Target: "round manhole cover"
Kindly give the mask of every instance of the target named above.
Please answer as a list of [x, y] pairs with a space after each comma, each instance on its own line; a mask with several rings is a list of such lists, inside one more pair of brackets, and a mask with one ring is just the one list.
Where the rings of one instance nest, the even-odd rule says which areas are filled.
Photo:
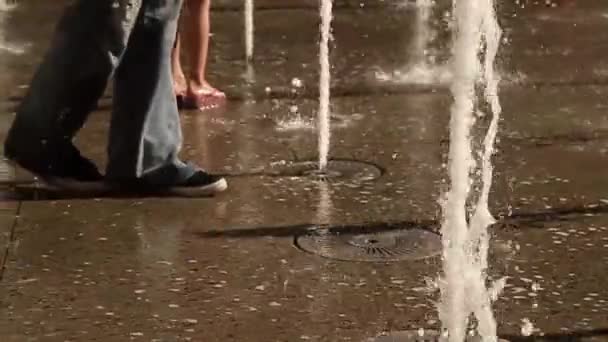
[[417, 260], [434, 256], [440, 254], [442, 246], [440, 236], [427, 230], [414, 228], [402, 229], [387, 231], [356, 233], [342, 233], [326, 228], [312, 229], [306, 234], [296, 238], [296, 246], [307, 252], [333, 259], [347, 261], [378, 262], [409, 260]]
[[[419, 330], [403, 331], [399, 331], [390, 333], [373, 338], [370, 339], [366, 342], [448, 342], [447, 338], [441, 336], [440, 332], [433, 330], [427, 330], [421, 329]], [[465, 339], [465, 342], [481, 342], [483, 339], [478, 336], [470, 336]], [[499, 338], [498, 342], [509, 342]]]
[[270, 173], [278, 176], [293, 177], [299, 177], [324, 180], [340, 180], [371, 181], [376, 179], [383, 175], [383, 170], [377, 166], [371, 163], [359, 161], [343, 160], [330, 160], [325, 171], [319, 171], [319, 163], [316, 161], [306, 161], [289, 163], [272, 166]]

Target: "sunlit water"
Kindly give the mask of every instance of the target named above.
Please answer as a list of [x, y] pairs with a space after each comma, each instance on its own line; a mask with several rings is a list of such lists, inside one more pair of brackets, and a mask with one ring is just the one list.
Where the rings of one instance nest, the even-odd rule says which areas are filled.
[[287, 131], [312, 130], [316, 129], [316, 125], [314, 120], [307, 118], [303, 117], [299, 114], [293, 114], [295, 115], [283, 120], [279, 120], [277, 123], [277, 131]]
[[322, 0], [320, 8], [321, 22], [321, 35], [319, 59], [320, 65], [320, 75], [319, 86], [320, 92], [318, 118], [318, 134], [319, 156], [319, 170], [324, 171], [327, 166], [330, 140], [330, 79], [329, 44], [331, 33], [332, 10], [333, 0]]
[[435, 0], [417, 0], [415, 8], [416, 12], [416, 18], [414, 30], [414, 37], [411, 46], [408, 50], [414, 54], [410, 63], [402, 70], [398, 70], [391, 72], [377, 72], [376, 77], [379, 81], [405, 84], [447, 84], [451, 79], [451, 72], [447, 66], [436, 63], [435, 58], [431, 52], [431, 45], [437, 33], [433, 26], [432, 19], [432, 14], [435, 7]]
[[245, 22], [245, 48], [247, 62], [253, 60], [254, 44], [254, 0], [245, 0], [244, 20]]
[[16, 0], [0, 0], [0, 11], [6, 11], [12, 9], [16, 6]]
[[[276, 130], [284, 132], [289, 131], [318, 130], [318, 120], [315, 120], [308, 112], [308, 115], [303, 115], [298, 107], [299, 106], [291, 105], [287, 117], [276, 120]], [[331, 127], [333, 130], [351, 127], [355, 123], [364, 119], [363, 115], [359, 113], [352, 113], [345, 115], [333, 112], [330, 116]]]
[[12, 54], [21, 54], [25, 52], [25, 47], [17, 44], [11, 43], [8, 39], [6, 35], [6, 30], [7, 24], [6, 20], [11, 10], [13, 10], [16, 6], [16, 0], [0, 0], [0, 52], [4, 52]]
[[[492, 183], [493, 169], [491, 159], [501, 110], [498, 95], [498, 78], [493, 67], [500, 41], [501, 31], [496, 18], [493, 0], [453, 0], [455, 34], [451, 64], [453, 77], [451, 89], [454, 100], [451, 110], [449, 159], [448, 164], [450, 187], [443, 204], [442, 238], [443, 242], [443, 273], [440, 280], [441, 297], [439, 312], [443, 332], [449, 342], [464, 342], [471, 319], [482, 341], [497, 341], [496, 323], [492, 310], [492, 302], [504, 286], [504, 279], [488, 289], [486, 285], [487, 258], [489, 246], [488, 227], [495, 221], [488, 208], [488, 198]], [[475, 121], [475, 113], [486, 108], [479, 106], [484, 102], [490, 107], [491, 119], [483, 144], [483, 150], [473, 153], [471, 131]], [[485, 91], [484, 97], [477, 98], [476, 87], [480, 83]], [[480, 192], [474, 193], [472, 186], [476, 181], [481, 183]]]

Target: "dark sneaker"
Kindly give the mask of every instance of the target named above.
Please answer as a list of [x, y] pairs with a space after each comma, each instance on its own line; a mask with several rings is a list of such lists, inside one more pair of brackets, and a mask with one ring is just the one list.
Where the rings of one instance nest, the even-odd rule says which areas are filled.
[[48, 190], [59, 192], [64, 191], [91, 194], [105, 193], [110, 189], [104, 181], [103, 178], [98, 180], [91, 180], [85, 181], [74, 178], [53, 176], [45, 175], [47, 176], [38, 175], [41, 181], [45, 183]]
[[51, 156], [45, 156], [41, 155], [35, 160], [32, 158], [24, 158], [20, 156], [8, 146], [5, 151], [6, 158], [21, 167], [32, 173], [47, 185], [50, 190], [63, 191], [93, 192], [102, 191], [106, 188], [102, 176], [93, 162], [81, 155], [77, 148], [70, 143], [62, 144], [62, 148]]
[[173, 185], [166, 189], [166, 192], [171, 195], [186, 197], [197, 197], [208, 196], [225, 191], [228, 187], [227, 181], [224, 177], [213, 175], [201, 170], [199, 170], [189, 178], [182, 184]]
[[213, 195], [226, 190], [228, 186], [226, 181], [223, 177], [210, 174], [199, 169], [190, 177], [181, 183], [173, 184], [156, 184], [143, 179], [122, 180], [108, 179], [106, 181], [112, 193], [123, 193], [135, 195], [154, 196], [160, 196], [164, 197], [168, 196], [187, 197], [205, 197]]

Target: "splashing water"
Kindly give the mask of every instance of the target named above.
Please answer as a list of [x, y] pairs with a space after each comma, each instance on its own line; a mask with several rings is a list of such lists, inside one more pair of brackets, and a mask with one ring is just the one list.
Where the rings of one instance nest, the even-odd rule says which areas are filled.
[[255, 70], [252, 64], [247, 62], [246, 67], [243, 77], [244, 76], [245, 81], [250, 85], [255, 83], [256, 77]]
[[245, 40], [246, 58], [248, 62], [252, 61], [253, 57], [254, 45], [254, 5], [253, 0], [245, 0], [244, 21], [245, 19]]
[[393, 77], [402, 83], [433, 84], [444, 84], [450, 80], [449, 70], [442, 65], [436, 65], [431, 54], [431, 45], [437, 33], [432, 24], [431, 18], [435, 5], [434, 0], [417, 0], [416, 5], [417, 9], [417, 13], [415, 25], [415, 37], [412, 45], [412, 49], [416, 54], [405, 72], [396, 71]]
[[[495, 222], [488, 208], [488, 198], [492, 183], [493, 170], [491, 161], [501, 110], [498, 95], [498, 78], [494, 69], [494, 61], [498, 50], [501, 33], [496, 17], [493, 0], [453, 0], [456, 35], [453, 45], [452, 67], [453, 77], [451, 88], [454, 100], [451, 110], [449, 160], [448, 164], [450, 185], [443, 208], [442, 236], [443, 242], [443, 275], [440, 281], [441, 297], [438, 311], [448, 342], [461, 342], [465, 340], [469, 319], [472, 314], [477, 322], [477, 332], [483, 341], [497, 341], [495, 320], [491, 307], [492, 301], [496, 295], [496, 290], [487, 290], [486, 285], [487, 257], [489, 246], [488, 227]], [[485, 137], [481, 159], [477, 165], [472, 150], [471, 131], [475, 121], [474, 113], [477, 109], [476, 88], [477, 82], [483, 82], [485, 89], [485, 99], [492, 113], [492, 119]], [[473, 201], [471, 194], [473, 173], [480, 175], [481, 187], [471, 218], [467, 214], [467, 205]], [[484, 61], [480, 60], [480, 55], [484, 55]]]
[[294, 116], [292, 116], [287, 119], [277, 121], [277, 131], [286, 131], [309, 130], [313, 131], [316, 127], [314, 121], [304, 118], [298, 113]]
[[323, 172], [327, 166], [330, 140], [330, 80], [329, 43], [331, 36], [332, 6], [332, 0], [322, 0], [320, 8], [321, 22], [321, 35], [319, 61], [320, 61], [320, 78], [319, 82], [320, 96], [319, 101], [318, 124], [319, 165], [319, 169]]
[[0, 11], [6, 11], [12, 9], [16, 6], [16, 1], [14, 0], [0, 0]]
[[415, 34], [413, 44], [416, 62], [424, 64], [428, 63], [428, 49], [430, 44], [434, 37], [435, 33], [431, 25], [430, 20], [434, 4], [433, 0], [417, 0], [416, 5], [418, 10], [415, 28]]
[[15, 54], [17, 55], [25, 53], [25, 47], [11, 43], [7, 40], [5, 31], [7, 26], [6, 19], [8, 14], [7, 12], [15, 8], [17, 4], [15, 0], [0, 0], [0, 52], [4, 51], [10, 54]]
[[414, 29], [414, 38], [407, 51], [413, 51], [415, 54], [404, 70], [397, 70], [391, 73], [383, 72], [376, 72], [376, 78], [381, 81], [405, 84], [445, 84], [449, 82], [451, 78], [451, 74], [446, 66], [437, 64], [431, 54], [431, 46], [437, 34], [432, 23], [432, 14], [435, 7], [435, 0], [416, 0], [416, 17]]

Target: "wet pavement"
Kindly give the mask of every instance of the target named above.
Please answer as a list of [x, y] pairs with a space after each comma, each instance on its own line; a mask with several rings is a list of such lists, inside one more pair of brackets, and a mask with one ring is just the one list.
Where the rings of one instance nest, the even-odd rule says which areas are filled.
[[[212, 171], [229, 175], [230, 191], [214, 198], [188, 199], [142, 197], [112, 198], [74, 198], [40, 192], [26, 173], [0, 163], [0, 260], [3, 265], [0, 284], [0, 337], [4, 341], [362, 341], [386, 332], [421, 328], [438, 329], [435, 280], [441, 267], [439, 257], [370, 263], [334, 260], [332, 248], [317, 255], [300, 249], [297, 240], [319, 226], [340, 237], [373, 232], [398, 232], [401, 227], [438, 231], [438, 197], [444, 189], [450, 96], [444, 85], [383, 82], [375, 74], [403, 69], [414, 59], [416, 6], [389, 2], [337, 2], [332, 56], [334, 84], [331, 158], [355, 165], [349, 175], [357, 174], [357, 161], [378, 171], [378, 179], [335, 178], [325, 181], [289, 175], [290, 163], [315, 160], [317, 140], [312, 119], [316, 110], [318, 18], [314, 1], [257, 1], [255, 63], [248, 71], [243, 59], [242, 13], [234, 2], [218, 2], [213, 13], [213, 41], [210, 71], [212, 83], [227, 91], [230, 100], [225, 107], [205, 112], [183, 112], [184, 155]], [[504, 118], [501, 123], [491, 208], [500, 221], [492, 228], [491, 279], [508, 276], [507, 287], [495, 305], [500, 335], [511, 341], [608, 341], [608, 183], [606, 179], [608, 144], [608, 50], [604, 32], [608, 19], [608, 5], [598, 1], [579, 1], [571, 7], [535, 5], [530, 1], [524, 7], [501, 3], [500, 18], [506, 34], [499, 64], [505, 79], [501, 90]], [[23, 48], [24, 52], [0, 49], [0, 138], [4, 138], [17, 104], [49, 40], [55, 20], [62, 10], [61, 1], [20, 0], [17, 10], [0, 14], [0, 42]], [[103, 166], [110, 96], [106, 96], [76, 141], [83, 151]], [[449, 56], [447, 23], [443, 18], [450, 4], [442, 0], [433, 14], [432, 27], [438, 32], [431, 48], [440, 64]], [[533, 323], [537, 338], [521, 336], [524, 318]], [[297, 90], [290, 85], [295, 76], [305, 85]]]

